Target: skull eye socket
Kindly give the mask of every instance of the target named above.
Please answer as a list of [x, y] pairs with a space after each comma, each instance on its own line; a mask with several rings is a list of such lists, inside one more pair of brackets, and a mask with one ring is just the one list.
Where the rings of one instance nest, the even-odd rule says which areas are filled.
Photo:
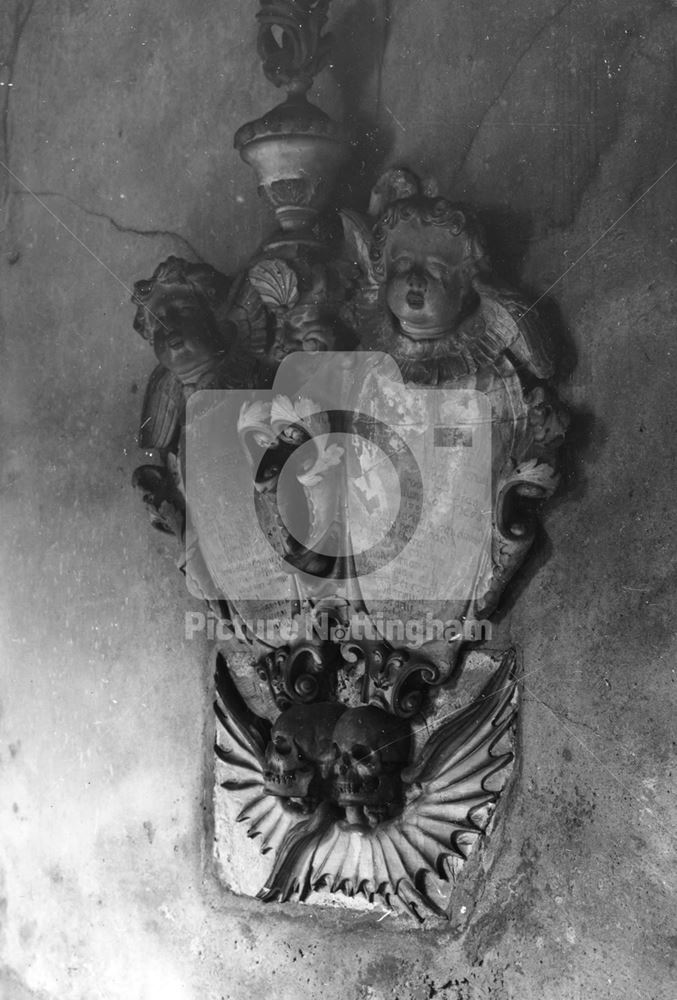
[[291, 745], [288, 739], [283, 734], [276, 734], [273, 741], [275, 749], [280, 755], [287, 756], [291, 751]]
[[361, 744], [357, 744], [352, 747], [351, 754], [356, 761], [361, 762], [371, 756], [371, 750], [367, 747]]

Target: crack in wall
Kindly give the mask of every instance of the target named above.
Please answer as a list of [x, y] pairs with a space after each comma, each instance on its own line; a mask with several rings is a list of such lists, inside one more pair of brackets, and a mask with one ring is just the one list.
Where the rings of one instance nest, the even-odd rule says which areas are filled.
[[[4, 85], [4, 89], [0, 106], [0, 146], [4, 161], [9, 164], [10, 160], [9, 152], [11, 139], [10, 120], [10, 100], [19, 48], [26, 27], [36, 0], [26, 0], [25, 4], [18, 0], [14, 13], [14, 21], [8, 50], [4, 63], [8, 70]], [[0, 187], [1, 192], [0, 203], [4, 211], [10, 195], [9, 177], [5, 175]]]
[[31, 196], [39, 198], [57, 198], [67, 201], [88, 216], [105, 220], [120, 233], [152, 238], [157, 237], [169, 237], [182, 243], [199, 263], [206, 263], [205, 259], [201, 256], [187, 238], [172, 230], [160, 229], [141, 229], [123, 224], [107, 213], [88, 208], [69, 195], [59, 192], [46, 190], [48, 191], [11, 191], [7, 193], [22, 197]]
[[543, 35], [562, 14], [573, 4], [575, 0], [566, 0], [531, 37], [519, 54], [501, 83], [495, 97], [491, 100], [478, 122], [474, 133], [463, 156], [459, 165], [454, 174], [451, 184], [451, 189], [454, 189], [459, 178], [464, 169], [482, 129], [494, 108], [498, 104], [519, 67], [538, 43]]

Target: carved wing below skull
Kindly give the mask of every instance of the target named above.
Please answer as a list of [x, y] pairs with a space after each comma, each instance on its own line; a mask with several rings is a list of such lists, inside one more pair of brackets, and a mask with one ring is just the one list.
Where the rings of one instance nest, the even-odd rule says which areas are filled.
[[216, 757], [227, 765], [235, 777], [220, 784], [229, 791], [244, 793], [246, 800], [236, 819], [248, 824], [248, 837], [260, 837], [260, 851], [264, 854], [272, 850], [277, 852], [289, 830], [304, 818], [283, 800], [264, 790], [264, 754], [270, 726], [246, 708], [222, 660], [217, 659], [215, 712], [220, 725], [215, 746]]
[[509, 732], [516, 714], [515, 657], [512, 650], [505, 655], [499, 668], [476, 700], [450, 718], [429, 738], [416, 762], [405, 771], [406, 803], [400, 815], [371, 829], [355, 827], [343, 821], [332, 821], [326, 806], [305, 823], [289, 829], [281, 845], [271, 877], [258, 896], [265, 901], [303, 899], [313, 890], [341, 891], [350, 896], [361, 894], [371, 901], [379, 895], [390, 905], [398, 900], [419, 920], [426, 909], [440, 916], [446, 915], [427, 891], [429, 876], [449, 881], [448, 858], [466, 859], [474, 842], [483, 833], [500, 793], [486, 787], [489, 777], [507, 766], [514, 756], [510, 750], [495, 751], [501, 738]]

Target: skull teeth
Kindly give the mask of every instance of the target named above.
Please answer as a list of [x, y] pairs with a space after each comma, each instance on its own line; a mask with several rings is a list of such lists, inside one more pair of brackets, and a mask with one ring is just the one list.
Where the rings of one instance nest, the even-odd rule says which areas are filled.
[[264, 775], [265, 782], [271, 784], [288, 785], [293, 784], [296, 780], [296, 771], [291, 771], [280, 774], [273, 772], [267, 771]]
[[379, 788], [379, 780], [373, 777], [369, 777], [359, 781], [336, 781], [334, 786], [336, 794], [343, 795], [371, 794]]
[[357, 794], [361, 790], [362, 786], [352, 783], [341, 782], [343, 783], [337, 783], [336, 788], [339, 795], [343, 795], [350, 794], [350, 795]]

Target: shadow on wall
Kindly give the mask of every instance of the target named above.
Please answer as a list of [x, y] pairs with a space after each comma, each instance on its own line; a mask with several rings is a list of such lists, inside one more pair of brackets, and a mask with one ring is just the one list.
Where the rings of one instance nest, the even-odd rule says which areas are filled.
[[[378, 0], [360, 1], [347, 10], [332, 25], [332, 34], [335, 39], [335, 60], [330, 70], [340, 89], [344, 111], [344, 123], [350, 136], [353, 154], [342, 178], [342, 183], [337, 192], [337, 203], [353, 209], [362, 209], [370, 189], [384, 167], [393, 144], [394, 134], [392, 127], [387, 127], [380, 118], [382, 68], [389, 37], [390, 25], [389, 3]], [[349, 53], [351, 58], [340, 58], [341, 53]]]

